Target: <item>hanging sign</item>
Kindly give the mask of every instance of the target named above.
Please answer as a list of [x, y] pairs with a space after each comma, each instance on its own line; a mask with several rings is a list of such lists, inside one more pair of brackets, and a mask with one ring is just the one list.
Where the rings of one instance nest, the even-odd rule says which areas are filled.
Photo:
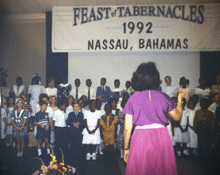
[[220, 12], [220, 4], [205, 4], [169, 5], [165, 5], [140, 5], [118, 6], [93, 6], [85, 7], [81, 6], [73, 7], [54, 7], [52, 14], [52, 52], [88, 52], [135, 51], [220, 51]]

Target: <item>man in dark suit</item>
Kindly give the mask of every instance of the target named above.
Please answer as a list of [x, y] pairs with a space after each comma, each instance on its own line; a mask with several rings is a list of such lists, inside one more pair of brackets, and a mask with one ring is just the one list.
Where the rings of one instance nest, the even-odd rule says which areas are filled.
[[101, 78], [101, 86], [97, 87], [96, 95], [100, 94], [100, 96], [101, 94], [103, 98], [103, 102], [108, 102], [111, 97], [111, 90], [109, 86], [106, 86], [106, 78]]

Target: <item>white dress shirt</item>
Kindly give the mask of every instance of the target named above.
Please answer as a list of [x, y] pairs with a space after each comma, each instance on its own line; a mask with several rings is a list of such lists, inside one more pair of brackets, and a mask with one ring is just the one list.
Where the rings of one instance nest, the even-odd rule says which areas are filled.
[[[83, 89], [79, 87], [78, 86], [78, 99], [80, 99], [83, 94]], [[74, 98], [75, 100], [76, 98], [76, 90], [77, 88], [73, 88], [70, 93], [70, 96], [71, 94]]]
[[[90, 101], [92, 99], [96, 99], [96, 89], [92, 87], [90, 87]], [[87, 98], [88, 100], [88, 93], [89, 87], [85, 87], [87, 88], [84, 88], [83, 92], [85, 93], [83, 93]]]
[[65, 112], [60, 110], [61, 109], [59, 109], [54, 112], [53, 119], [55, 122], [55, 126], [58, 127], [66, 127], [66, 121], [68, 118], [69, 113], [72, 112], [69, 108], [68, 109], [67, 107]]

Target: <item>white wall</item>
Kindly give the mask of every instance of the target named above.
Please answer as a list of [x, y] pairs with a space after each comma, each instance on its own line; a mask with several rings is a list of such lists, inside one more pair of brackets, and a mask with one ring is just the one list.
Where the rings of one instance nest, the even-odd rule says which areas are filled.
[[32, 16], [27, 14], [23, 15], [14, 14], [4, 20], [0, 27], [0, 67], [6, 68], [8, 72], [8, 76], [6, 79], [6, 84], [10, 87], [14, 84], [17, 76], [21, 76], [23, 79], [23, 84], [27, 86], [31, 84], [31, 80], [34, 74], [38, 73], [41, 76], [42, 84], [45, 85], [46, 75], [46, 27], [45, 18], [40, 21], [37, 15]]
[[194, 87], [198, 85], [198, 80], [200, 76], [200, 56], [199, 52], [130, 52], [132, 53], [125, 52], [117, 53], [109, 52], [106, 53], [69, 53], [69, 60], [68, 64], [69, 66], [68, 70], [69, 78], [69, 82], [74, 85], [74, 80], [78, 77], [81, 81], [81, 86], [86, 88], [85, 80], [89, 78], [92, 79], [93, 85], [91, 86], [96, 87], [100, 85], [100, 81], [101, 77], [107, 77], [107, 85], [113, 88], [114, 86], [114, 79], [119, 79], [121, 82], [121, 88], [125, 88], [125, 82], [131, 79], [133, 73], [136, 69], [140, 63], [145, 62], [151, 61], [155, 62], [160, 73], [161, 79], [164, 86], [164, 78], [166, 75], [170, 75], [174, 86], [179, 87], [179, 81], [180, 77], [184, 76], [190, 80], [190, 87]]

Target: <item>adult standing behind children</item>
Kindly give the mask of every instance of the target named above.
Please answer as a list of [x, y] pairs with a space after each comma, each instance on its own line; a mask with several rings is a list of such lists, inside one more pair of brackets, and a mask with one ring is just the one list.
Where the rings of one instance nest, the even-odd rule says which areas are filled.
[[132, 87], [131, 86], [131, 82], [130, 81], [126, 81], [125, 85], [125, 89], [123, 91], [123, 95], [126, 91], [129, 95], [130, 96], [131, 95], [131, 91]]
[[88, 104], [91, 99], [95, 99], [96, 97], [96, 92], [95, 88], [91, 87], [92, 83], [91, 79], [87, 79], [86, 82], [86, 86], [88, 87], [84, 88], [83, 92], [84, 90], [84, 94], [87, 98]]
[[106, 86], [106, 78], [102, 77], [104, 78], [101, 78], [101, 82], [100, 80], [101, 86], [97, 87], [96, 93], [96, 97], [98, 94], [102, 95], [103, 99], [103, 102], [108, 102], [111, 97], [112, 93], [111, 94], [111, 90], [109, 86]]
[[68, 83], [68, 81], [67, 76], [64, 76], [62, 82], [62, 83], [57, 86], [57, 93], [58, 103], [59, 101], [60, 100], [64, 98], [67, 98], [70, 94], [72, 88], [71, 84]]
[[177, 88], [171, 85], [171, 82], [172, 80], [170, 76], [166, 76], [165, 79], [164, 77], [166, 85], [164, 86], [162, 86], [161, 91], [165, 93], [166, 94], [171, 98], [176, 96], [176, 92]]
[[10, 91], [10, 93], [12, 93], [15, 99], [19, 97], [22, 92], [26, 93], [27, 95], [27, 87], [21, 84], [23, 84], [22, 78], [20, 76], [16, 78], [16, 85], [13, 85], [13, 86]]
[[71, 94], [74, 98], [76, 100], [80, 99], [83, 94], [83, 90], [84, 89], [80, 88], [80, 83], [81, 85], [80, 79], [76, 78], [78, 79], [75, 79], [75, 88], [72, 88], [71, 93], [70, 91], [70, 96]]
[[57, 97], [57, 88], [55, 86], [55, 79], [53, 78], [49, 78], [49, 82], [48, 85], [49, 85], [46, 89], [45, 87], [45, 92], [48, 96], [49, 97], [53, 96], [53, 95]]
[[114, 95], [114, 92], [118, 92], [121, 99], [123, 96], [123, 91], [120, 87], [120, 80], [119, 79], [115, 79], [114, 82], [114, 87], [116, 87], [111, 90], [112, 92], [112, 99]]
[[50, 154], [50, 150], [48, 141], [49, 137], [49, 132], [50, 122], [49, 115], [46, 111], [48, 104], [48, 103], [44, 101], [39, 101], [40, 111], [36, 113], [34, 120], [34, 125], [37, 126], [37, 131], [36, 138], [37, 142], [38, 156], [41, 156], [42, 154], [41, 149], [41, 145], [42, 141], [45, 141], [46, 143], [47, 150], [47, 154]]
[[31, 85], [29, 85], [28, 91], [28, 95], [30, 96], [28, 96], [30, 100], [30, 104], [32, 108], [32, 116], [34, 116], [36, 112], [35, 109], [35, 107], [38, 103], [39, 99], [39, 95], [44, 92], [44, 86], [41, 85], [41, 79], [39, 75], [37, 74], [33, 76]]

